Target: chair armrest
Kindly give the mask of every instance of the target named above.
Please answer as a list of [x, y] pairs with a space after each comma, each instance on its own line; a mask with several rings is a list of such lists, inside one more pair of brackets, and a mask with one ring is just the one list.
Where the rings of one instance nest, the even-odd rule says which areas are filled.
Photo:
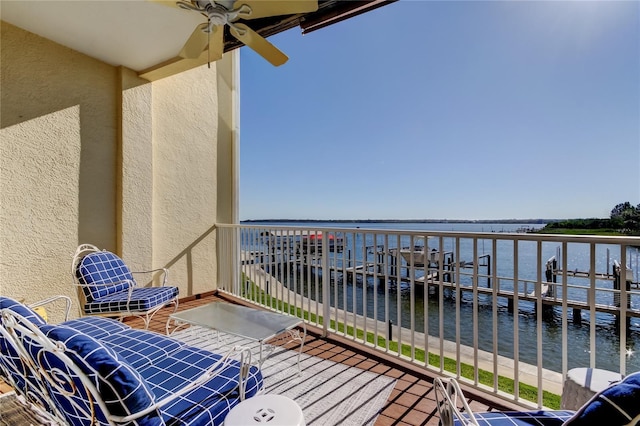
[[162, 407], [171, 403], [176, 399], [209, 381], [216, 376], [218, 371], [222, 370], [232, 363], [234, 355], [239, 354], [240, 360], [240, 365], [238, 381], [239, 387], [240, 399], [244, 401], [246, 381], [251, 363], [251, 353], [248, 348], [238, 347], [234, 347], [229, 351], [207, 370], [185, 387], [169, 396], [157, 402], [153, 405], [144, 410], [125, 417], [111, 416], [111, 420], [120, 423], [129, 422], [146, 415]]
[[[455, 418], [463, 425], [479, 426], [457, 381], [453, 378], [446, 380], [446, 386], [440, 378], [434, 379], [434, 388], [438, 412], [441, 426], [453, 426]], [[459, 408], [459, 404], [466, 415], [467, 416], [463, 416], [462, 412]]]
[[168, 269], [166, 268], [157, 268], [159, 269], [155, 269], [146, 271], [133, 271], [130, 273], [135, 274], [146, 274], [163, 271], [162, 278], [162, 282], [161, 286], [166, 286], [168, 278]]
[[53, 296], [43, 300], [32, 303], [28, 305], [31, 308], [33, 308], [41, 306], [61, 300], [64, 300], [66, 305], [65, 308], [65, 312], [64, 321], [67, 321], [68, 319], [71, 306], [71, 300], [69, 297], [62, 295], [56, 295], [58, 296]]

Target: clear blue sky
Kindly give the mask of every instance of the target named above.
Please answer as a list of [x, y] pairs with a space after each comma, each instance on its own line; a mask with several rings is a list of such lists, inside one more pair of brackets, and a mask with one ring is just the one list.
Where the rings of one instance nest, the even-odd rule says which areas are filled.
[[296, 28], [269, 39], [291, 58], [285, 65], [275, 68], [244, 46], [241, 50], [241, 219], [475, 219], [608, 217], [612, 207], [621, 202], [640, 203], [640, 2], [532, 1], [401, 1], [304, 36]]

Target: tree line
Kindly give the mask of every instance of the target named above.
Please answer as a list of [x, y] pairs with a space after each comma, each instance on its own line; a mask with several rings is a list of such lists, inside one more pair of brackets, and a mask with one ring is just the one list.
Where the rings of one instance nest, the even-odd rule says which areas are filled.
[[599, 218], [573, 219], [550, 222], [546, 225], [544, 229], [592, 229], [616, 231], [628, 235], [640, 235], [640, 204], [633, 206], [629, 201], [617, 204], [612, 210], [609, 218]]

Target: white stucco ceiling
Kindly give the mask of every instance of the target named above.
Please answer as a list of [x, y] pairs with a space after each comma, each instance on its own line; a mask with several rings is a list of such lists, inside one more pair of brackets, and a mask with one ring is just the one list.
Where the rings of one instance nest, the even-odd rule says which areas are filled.
[[197, 12], [174, 8], [143, 0], [0, 0], [0, 17], [4, 21], [115, 66], [121, 65], [137, 71], [144, 70], [176, 56], [198, 23], [205, 22], [205, 18]]

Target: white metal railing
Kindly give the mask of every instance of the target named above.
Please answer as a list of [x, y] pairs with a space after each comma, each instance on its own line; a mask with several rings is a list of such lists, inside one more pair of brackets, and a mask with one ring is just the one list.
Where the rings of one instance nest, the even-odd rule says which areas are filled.
[[[322, 228], [218, 224], [219, 290], [278, 311], [301, 316], [328, 334], [335, 333], [445, 375], [451, 375], [471, 385], [525, 406], [544, 406], [543, 390], [560, 395], [563, 376], [573, 367], [598, 367], [625, 373], [640, 370], [640, 352], [636, 354], [636, 342], [640, 336], [639, 237], [596, 237], [510, 233], [477, 233], [338, 228]], [[499, 376], [513, 380], [513, 392], [501, 390]], [[520, 393], [522, 386], [533, 392], [533, 401], [521, 398]], [[492, 379], [486, 380], [486, 372], [492, 373]]]

